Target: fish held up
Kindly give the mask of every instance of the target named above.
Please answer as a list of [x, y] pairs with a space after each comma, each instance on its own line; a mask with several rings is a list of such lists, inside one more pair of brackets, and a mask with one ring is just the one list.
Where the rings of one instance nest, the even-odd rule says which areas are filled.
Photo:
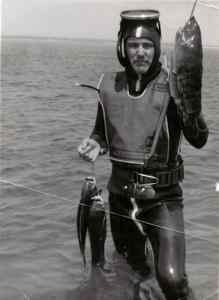
[[176, 78], [176, 83], [178, 98], [180, 98], [183, 112], [188, 115], [196, 116], [200, 114], [201, 110], [201, 96], [202, 82], [203, 64], [202, 62], [203, 58], [203, 54], [201, 32], [200, 28], [194, 16], [192, 16], [186, 23], [183, 28], [178, 30], [175, 37], [174, 58], [173, 56], [174, 71]]

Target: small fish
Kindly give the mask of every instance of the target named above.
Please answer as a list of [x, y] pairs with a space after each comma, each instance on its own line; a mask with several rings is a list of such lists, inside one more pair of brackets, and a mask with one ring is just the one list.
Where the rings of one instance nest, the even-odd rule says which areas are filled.
[[106, 216], [104, 208], [104, 201], [101, 195], [101, 191], [99, 191], [97, 195], [92, 197], [92, 201], [93, 201], [92, 205], [90, 208], [88, 224], [88, 229], [90, 241], [91, 251], [91, 261], [93, 266], [99, 266], [104, 267], [105, 261], [104, 249], [106, 237]]
[[191, 16], [182, 29], [178, 30], [175, 40], [174, 61], [174, 67], [176, 75], [178, 92], [182, 96], [184, 103], [190, 104], [186, 106], [188, 114], [201, 111], [201, 94], [202, 80], [203, 66], [202, 62], [203, 58], [201, 31], [199, 26], [194, 16]]
[[89, 234], [91, 250], [91, 257], [92, 265], [103, 265], [105, 261], [104, 248], [106, 237], [106, 216], [105, 211], [104, 202], [101, 195], [101, 191], [97, 189], [96, 181], [94, 177], [87, 177], [84, 181], [81, 192], [81, 197], [80, 202], [78, 207], [77, 218], [77, 228], [79, 245], [80, 249], [83, 259], [84, 265], [86, 265], [85, 248], [87, 231]]

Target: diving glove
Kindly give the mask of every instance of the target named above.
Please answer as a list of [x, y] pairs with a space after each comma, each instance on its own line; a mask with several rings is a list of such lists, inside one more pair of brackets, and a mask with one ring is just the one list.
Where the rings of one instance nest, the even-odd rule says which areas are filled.
[[197, 117], [200, 115], [201, 111], [201, 88], [200, 84], [198, 80], [196, 82], [193, 77], [192, 79], [192, 74], [188, 72], [185, 73], [177, 75], [177, 84], [178, 90], [181, 100], [181, 108], [183, 112], [183, 114], [187, 115], [189, 117]]

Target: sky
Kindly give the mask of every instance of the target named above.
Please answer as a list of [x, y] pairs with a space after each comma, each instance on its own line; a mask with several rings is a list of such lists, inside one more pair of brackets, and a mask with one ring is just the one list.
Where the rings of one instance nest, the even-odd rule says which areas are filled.
[[[1, 11], [2, 9], [2, 35], [33, 36], [53, 37], [70, 38], [89, 38], [115, 40], [118, 32], [120, 19], [119, 15], [121, 11], [126, 9], [149, 8], [159, 9], [161, 15], [160, 19], [161, 21], [163, 42], [174, 42], [175, 34], [178, 28], [183, 26], [191, 12], [195, 0], [148, 0], [150, 1], [142, 0], [135, 1], [127, 0], [99, 0], [99, 2], [92, 0], [11, 0], [2, 0]], [[214, 1], [208, 0], [199, 0], [195, 10], [195, 16], [201, 28], [202, 34], [203, 45], [208, 46], [219, 46], [219, 36], [218, 32], [219, 24], [219, 0]]]

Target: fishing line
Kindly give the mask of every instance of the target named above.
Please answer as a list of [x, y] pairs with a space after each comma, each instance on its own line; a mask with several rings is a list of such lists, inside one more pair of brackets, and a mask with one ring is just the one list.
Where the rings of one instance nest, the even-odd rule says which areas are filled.
[[219, 6], [213, 5], [215, 4], [206, 3], [205, 1], [199, 0], [200, 4], [205, 6], [209, 8], [216, 9], [214, 10], [219, 10]]
[[[175, 229], [164, 226], [157, 225], [153, 223], [141, 220], [136, 218], [136, 222], [137, 221], [143, 224], [150, 225], [150, 226], [165, 230], [174, 232], [180, 234], [185, 235], [202, 240], [217, 246], [216, 244], [209, 240], [205, 238], [201, 237], [197, 235], [194, 235], [188, 232], [184, 232], [176, 230]], [[25, 189], [37, 193], [47, 196], [70, 202], [71, 202], [72, 204], [73, 200], [50, 193], [40, 191], [36, 189], [30, 188], [26, 186], [19, 184], [6, 180], [0, 178], [0, 182], [3, 183], [11, 185], [16, 187]], [[130, 217], [126, 215], [121, 214], [111, 211], [102, 209], [104, 210], [101, 210], [106, 212], [106, 213], [125, 218], [125, 219], [134, 220]], [[80, 203], [76, 205], [75, 205], [71, 208], [75, 209], [78, 205], [89, 207], [91, 207], [91, 205], [88, 205]], [[215, 233], [213, 232], [212, 232], [213, 234]]]
[[194, 14], [194, 13], [198, 0], [194, 0], [196, 1], [194, 2], [190, 16], [190, 19]]
[[219, 294], [219, 289], [216, 290], [205, 298], [202, 300], [207, 300], [218, 294]]
[[[186, 219], [185, 222], [189, 224], [190, 224], [195, 227], [195, 226], [199, 226], [198, 227], [206, 229], [206, 230], [209, 229], [209, 226], [205, 224], [197, 224], [194, 222], [190, 220]], [[218, 231], [214, 232], [213, 230], [212, 233], [218, 233]]]
[[0, 178], [0, 182], [3, 183], [11, 185], [16, 187], [21, 188], [32, 191], [33, 192], [41, 194], [47, 196], [55, 198], [66, 201], [71, 202], [73, 201], [69, 199], [64, 197], [61, 197], [57, 195], [45, 192], [40, 191], [36, 189], [31, 188], [23, 185], [12, 182], [7, 180], [1, 179]]
[[[173, 232], [179, 234], [202, 240], [208, 242], [217, 247], [218, 245], [211, 241], [205, 238], [201, 237], [197, 235], [194, 235], [188, 232], [184, 232], [177, 230], [174, 229], [169, 227], [163, 226], [158, 225], [150, 222], [144, 221], [140, 219], [136, 218], [137, 219], [134, 219], [140, 223], [154, 227], [160, 229]], [[105, 211], [106, 213], [121, 217], [128, 219], [133, 221], [134, 220], [130, 217], [129, 216], [120, 214], [112, 211], [106, 210], [103, 209], [102, 211]], [[87, 205], [83, 203], [79, 203], [79, 205], [89, 207], [91, 207], [91, 205]], [[101, 212], [101, 208], [100, 210]]]
[[31, 296], [29, 296], [26, 292], [25, 290], [25, 292], [19, 288], [8, 285], [3, 285], [2, 287], [7, 289], [6, 291], [10, 289], [11, 291], [12, 289], [17, 291], [22, 294], [23, 298], [24, 296], [23, 300], [31, 300]]
[[96, 177], [96, 170], [95, 165], [95, 161], [92, 161], [91, 164], [91, 173], [93, 177]]
[[[200, 0], [199, 0], [200, 4], [213, 9], [219, 10], [219, 6], [214, 5], [214, 4], [204, 2], [206, 1]], [[196, 7], [198, 0], [196, 0], [193, 6], [191, 13], [190, 18], [194, 15], [194, 11]]]

